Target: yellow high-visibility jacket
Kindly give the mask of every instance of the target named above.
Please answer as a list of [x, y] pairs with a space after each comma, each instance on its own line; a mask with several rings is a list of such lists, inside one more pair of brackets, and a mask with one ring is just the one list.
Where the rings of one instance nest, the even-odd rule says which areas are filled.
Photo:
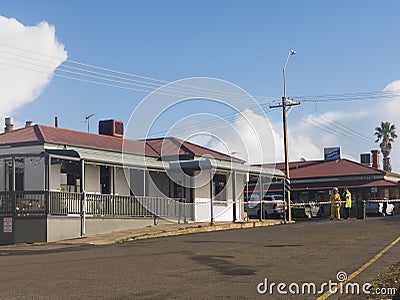
[[351, 197], [351, 193], [348, 191], [344, 193], [345, 199], [345, 208], [351, 208], [352, 201]]

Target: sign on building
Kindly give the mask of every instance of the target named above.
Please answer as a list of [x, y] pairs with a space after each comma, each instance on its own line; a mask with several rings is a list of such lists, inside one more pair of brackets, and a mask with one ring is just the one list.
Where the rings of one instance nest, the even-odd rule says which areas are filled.
[[341, 158], [341, 148], [339, 147], [327, 147], [329, 148], [324, 148], [324, 160], [327, 161], [333, 160], [337, 160]]
[[12, 221], [12, 217], [4, 217], [3, 220], [3, 233], [12, 233], [13, 231]]

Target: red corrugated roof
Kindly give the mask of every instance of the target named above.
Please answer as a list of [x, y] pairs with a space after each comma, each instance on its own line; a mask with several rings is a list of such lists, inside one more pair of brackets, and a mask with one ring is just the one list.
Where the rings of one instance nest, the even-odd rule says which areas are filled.
[[64, 144], [72, 146], [80, 146], [100, 149], [104, 149], [118, 151], [122, 151], [123, 144], [124, 142], [124, 150], [131, 153], [140, 154], [144, 152], [148, 155], [155, 156], [159, 155], [143, 141], [131, 140], [124, 140], [121, 138], [78, 131], [61, 128], [42, 125], [35, 125], [0, 134], [0, 144], [14, 144], [34, 142]]
[[180, 139], [175, 137], [168, 137], [166, 138], [162, 138], [150, 139], [146, 140], [147, 144], [153, 149], [161, 156], [167, 156], [188, 155], [201, 156], [208, 155], [214, 158], [228, 160], [243, 161], [225, 154], [202, 146], [186, 141]]
[[240, 161], [240, 160], [219, 152], [185, 141], [173, 137], [144, 140], [134, 140], [124, 139], [117, 137], [90, 133], [42, 125], [35, 125], [0, 134], [0, 145], [27, 143], [39, 142], [40, 143], [50, 143], [63, 144], [73, 146], [78, 146], [119, 151], [123, 149], [129, 153], [144, 154], [151, 156], [158, 156], [187, 155], [192, 155], [196, 156], [209, 155], [218, 159], [232, 160]]
[[27, 142], [33, 142], [42, 141], [40, 136], [35, 128], [35, 126], [32, 126], [28, 127], [14, 130], [10, 132], [0, 134], [0, 144], [11, 144]]
[[[339, 189], [343, 189], [346, 187], [350, 189], [357, 188], [383, 187], [398, 187], [398, 184], [394, 182], [382, 179], [383, 180], [359, 181], [344, 181], [340, 182], [336, 181], [318, 182], [299, 183], [295, 183], [295, 182], [291, 184], [291, 191], [307, 191], [330, 190], [334, 187], [338, 187]], [[282, 184], [274, 184], [269, 188], [269, 192], [277, 192], [283, 190]]]
[[[338, 160], [327, 161], [321, 160], [292, 162], [290, 162], [289, 167], [290, 174], [290, 178], [295, 179], [307, 178], [334, 177], [342, 176], [363, 175], [379, 175], [386, 174], [387, 172], [358, 163], [347, 159], [340, 159]], [[284, 163], [277, 163], [275, 167], [283, 171], [286, 169]], [[264, 167], [272, 165], [270, 164], [264, 164]]]

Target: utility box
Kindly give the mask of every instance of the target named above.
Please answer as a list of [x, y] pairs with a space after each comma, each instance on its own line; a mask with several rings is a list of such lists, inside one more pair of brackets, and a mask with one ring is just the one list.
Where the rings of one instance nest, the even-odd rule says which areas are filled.
[[357, 215], [357, 219], [365, 219], [366, 217], [366, 209], [365, 200], [357, 200], [356, 205]]
[[124, 132], [124, 125], [122, 121], [119, 121], [111, 119], [112, 120], [101, 120], [99, 123], [99, 134], [112, 136], [117, 137], [121, 137], [122, 139]]

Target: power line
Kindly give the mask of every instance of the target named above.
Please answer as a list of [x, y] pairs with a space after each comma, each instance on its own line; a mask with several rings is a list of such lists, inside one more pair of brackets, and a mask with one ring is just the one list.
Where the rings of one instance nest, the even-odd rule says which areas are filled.
[[323, 116], [322, 119], [328, 120], [328, 123], [332, 124], [335, 127], [342, 131], [347, 132], [358, 138], [362, 139], [369, 143], [373, 143], [373, 140], [358, 132], [352, 128], [348, 127], [344, 125], [340, 122], [336, 122], [328, 117], [327, 116]]
[[340, 137], [352, 142], [358, 141], [360, 143], [366, 144], [370, 146], [371, 146], [371, 142], [359, 138], [358, 136], [352, 135], [346, 132], [339, 132], [331, 127], [327, 126], [322, 123], [315, 120], [313, 120], [314, 124], [306, 120], [301, 121], [315, 128], [328, 133], [335, 136]]
[[[144, 79], [149, 81], [138, 80], [84, 69], [71, 66], [64, 63], [57, 69], [62, 72], [73, 74], [84, 77], [92, 78], [110, 82], [112, 84], [107, 84], [92, 80], [83, 80], [79, 78], [70, 76], [57, 76], [64, 78], [95, 84], [147, 93], [151, 92], [165, 84], [169, 84], [170, 82], [163, 80], [153, 78], [114, 70], [67, 59], [65, 61], [73, 64], [126, 76], [131, 77]], [[400, 92], [394, 91], [378, 92], [373, 92], [347, 93], [342, 94], [312, 95], [295, 97], [303, 102], [326, 103], [343, 101], [348, 102], [352, 101], [377, 100], [398, 97], [400, 96]], [[172, 92], [181, 94], [185, 92], [212, 92], [212, 96], [215, 96], [215, 93], [226, 96], [230, 95], [230, 99], [241, 97], [246, 97], [246, 95], [208, 89], [177, 83], [172, 87], [166, 87], [168, 94], [163, 91], [164, 95], [173, 96]], [[3, 44], [0, 43], [0, 46], [6, 47], [33, 54], [55, 60], [61, 60], [64, 58], [58, 58], [33, 51]], [[43, 62], [49, 64], [55, 64], [51, 62], [45, 60], [1, 50], [1, 52], [20, 57]], [[75, 70], [106, 77], [106, 78], [65, 70], [64, 68]], [[272, 99], [264, 96], [253, 96], [257, 99]], [[133, 86], [135, 88], [128, 88], [118, 84]], [[268, 102], [273, 104], [273, 100]], [[119, 80], [107, 79], [114, 78]], [[31, 69], [29, 71], [35, 71]], [[120, 81], [120, 79], [125, 81]]]
[[[110, 87], [114, 87], [122, 89], [137, 91], [144, 92], [150, 92], [150, 90], [135, 88], [128, 87], [114, 84], [110, 84], [106, 83], [69, 76], [62, 75], [57, 73], [53, 76], [75, 80], [83, 82], [96, 84]], [[361, 135], [353, 135], [351, 130], [341, 129], [345, 133], [339, 136], [344, 137], [348, 139], [355, 138], [361, 140], [365, 143], [367, 140], [364, 135], [364, 139], [360, 138]], [[3, 63], [5, 62], [0, 62], [1, 64], [13, 67], [41, 73], [48, 75], [53, 75], [53, 72], [47, 72], [19, 66]], [[224, 121], [228, 122], [228, 123], [233, 121], [239, 113], [236, 113], [229, 116], [222, 117]], [[330, 134], [339, 135], [329, 129], [323, 124], [317, 122], [320, 126], [310, 125], [321, 129], [322, 126], [324, 126], [326, 131], [328, 130]], [[86, 77], [98, 79], [102, 80], [104, 78], [96, 76], [88, 75]], [[111, 80], [111, 82], [121, 84], [126, 84], [123, 81]], [[80, 75], [80, 73], [66, 70], [65, 71], [73, 74]], [[42, 65], [30, 62], [29, 64], [35, 65], [41, 67], [45, 67]], [[337, 125], [332, 125], [338, 129], [340, 129]], [[198, 126], [198, 124], [195, 124], [191, 127]], [[363, 93], [364, 98], [367, 93]], [[209, 126], [214, 124], [206, 124]], [[369, 145], [371, 140], [368, 140]], [[262, 106], [266, 104], [261, 103]], [[221, 125], [217, 126], [221, 128]], [[9, 57], [5, 59], [10, 59]], [[167, 132], [166, 130], [162, 132]], [[188, 130], [189, 128], [184, 129]]]
[[323, 95], [309, 96], [305, 96], [295, 97], [301, 99], [302, 102], [316, 102], [320, 103], [339, 102], [361, 101], [370, 100], [379, 100], [385, 98], [385, 99], [390, 98], [396, 98], [400, 96], [400, 91], [374, 91], [370, 92], [364, 92], [349, 94], [348, 93], [332, 95]]
[[[194, 123], [179, 129], [175, 129], [171, 132], [176, 135], [183, 134], [187, 132], [191, 132], [191, 129], [195, 129], [199, 131], [207, 129], [212, 128], [213, 130], [221, 128], [233, 123], [233, 121], [238, 121], [245, 120], [259, 116], [259, 115], [255, 114], [250, 116], [246, 115], [242, 112], [237, 112], [223, 116], [218, 119], [211, 120], [207, 121], [207, 125], [203, 122], [196, 122]], [[147, 137], [141, 137], [140, 139], [148, 138], [152, 138], [160, 136], [165, 136], [170, 130], [163, 130], [165, 131], [160, 131], [153, 133]], [[262, 112], [265, 114], [271, 113], [272, 109], [266, 107], [260, 106]]]
[[[141, 85], [133, 84], [140, 87], [140, 92], [149, 92], [171, 82], [135, 74], [124, 72], [89, 64], [67, 59], [61, 66], [61, 67], [117, 79], [125, 80], [130, 82], [134, 82]], [[348, 93], [336, 94], [317, 95], [295, 96], [299, 101], [303, 102], [326, 103], [344, 101], [342, 102], [372, 100], [381, 100], [381, 98], [392, 98], [400, 96], [400, 91], [375, 91], [371, 92]], [[217, 94], [234, 97], [248, 97], [245, 95], [223, 91], [213, 90], [179, 83], [175, 83], [173, 87], [164, 87], [165, 90], [169, 88], [175, 92], [179, 91], [180, 93], [187, 92], [197, 92], [201, 91], [206, 92], [211, 92], [214, 97], [217, 92]], [[61, 60], [64, 58], [59, 58], [47, 55], [37, 52], [0, 43], [0, 46], [6, 47], [55, 60]], [[130, 77], [144, 79], [142, 80], [138, 80], [94, 71], [75, 67], [66, 64], [65, 62], [103, 71]], [[6, 51], [0, 50], [1, 52], [33, 60], [36, 60], [50, 64], [54, 64], [54, 62], [49, 62], [41, 59], [13, 53]], [[260, 96], [252, 96], [257, 99], [268, 99], [270, 103], [274, 101], [272, 97]], [[150, 90], [144, 90], [141, 88], [147, 88]], [[106, 80], [108, 79], [102, 78], [100, 80]], [[79, 74], [83, 76], [87, 75]]]
[[315, 128], [328, 133], [332, 135], [333, 135], [344, 138], [350, 141], [353, 141], [353, 139], [349, 138], [346, 136], [341, 135], [334, 131], [330, 129], [325, 128], [317, 125], [315, 125], [305, 120], [303, 120], [301, 121]]
[[[1, 62], [0, 64], [35, 72], [82, 82], [117, 88], [121, 89], [148, 93], [153, 91], [165, 84], [169, 84], [170, 82], [143, 76], [114, 70], [71, 60], [66, 60], [66, 62], [85, 67], [79, 68], [64, 63], [57, 68], [59, 63], [52, 62], [35, 57], [18, 54], [0, 50], [0, 52], [31, 61], [20, 60], [13, 58], [1, 56], [1, 58], [22, 63], [24, 66], [18, 66]], [[343, 101], [349, 102], [353, 101], [378, 100], [399, 97], [400, 92], [395, 91], [348, 93], [338, 94], [316, 95], [301, 96], [297, 98], [305, 102], [325, 103]], [[180, 95], [184, 93], [197, 93], [201, 90], [206, 96], [205, 92], [219, 93], [222, 95], [231, 95], [230, 99], [240, 97], [247, 97], [244, 95], [213, 90], [178, 83], [171, 87], [164, 87], [160, 94], [171, 96], [176, 96], [176, 92]], [[368, 138], [339, 123], [325, 121], [342, 133], [340, 136], [355, 139], [364, 143], [371, 142]], [[56, 58], [40, 53], [7, 45], [0, 44], [2, 46], [34, 54], [46, 58], [61, 60], [61, 58]], [[332, 134], [337, 135], [339, 134], [319, 121], [318, 125], [307, 123], [321, 130], [324, 128]], [[29, 68], [25, 66], [26, 63], [32, 65], [49, 70], [49, 65], [56, 69], [57, 73]], [[221, 118], [225, 121], [229, 123], [233, 122], [239, 113], [235, 113]], [[259, 102], [260, 105], [266, 105], [275, 101], [271, 101], [265, 103]], [[60, 72], [75, 75], [70, 76], [59, 74]], [[120, 75], [111, 75], [103, 72], [107, 72]], [[85, 68], [90, 68], [102, 71], [100, 72]], [[268, 97], [261, 96], [256, 97], [266, 99]], [[139, 78], [144, 80], [137, 80], [132, 78]], [[48, 65], [41, 64], [36, 62], [44, 63]], [[198, 123], [191, 126], [198, 126]], [[209, 126], [214, 124], [206, 124]]]
[[[85, 70], [83, 69], [66, 66], [58, 67], [56, 71], [75, 75], [85, 77], [101, 80], [100, 81], [110, 82], [113, 84], [108, 86], [118, 87], [122, 88], [126, 85], [136, 87], [133, 90], [141, 92], [145, 92], [149, 93], [155, 91], [157, 87], [148, 87], [150, 86], [130, 82], [135, 80], [123, 78], [123, 77], [114, 76], [102, 73]], [[177, 91], [173, 88], [168, 86], [163, 88], [163, 91], [158, 91], [159, 94], [170, 96], [182, 96], [182, 93], [193, 97], [193, 92], [188, 91], [186, 92], [177, 90]], [[6, 57], [0, 55], [0, 58], [31, 65], [37, 66], [41, 68], [48, 68], [45, 65], [32, 62], [27, 62], [17, 59]], [[115, 78], [119, 78], [124, 79], [129, 81], [124, 81], [111, 79], [99, 76], [91, 75], [79, 72], [72, 71], [63, 69], [65, 67], [77, 70], [81, 70], [88, 73], [93, 74], [97, 74], [108, 77]], [[44, 72], [28, 68], [2, 63], [5, 65], [28, 70], [33, 71], [44, 73]], [[216, 95], [212, 95], [209, 93], [200, 96], [212, 98], [217, 98]], [[58, 76], [61, 77], [68, 78], [70, 79], [79, 80], [79, 77], [70, 78], [72, 76]], [[85, 80], [84, 82], [88, 82], [97, 84], [101, 84], [97, 82]], [[117, 86], [113, 83], [120, 84], [124, 86]], [[52, 72], [47, 74], [52, 76]], [[55, 77], [60, 74], [55, 73]], [[235, 96], [230, 99], [235, 99]], [[246, 97], [244, 94], [242, 97]]]
[[[165, 84], [169, 84], [172, 82], [167, 81], [124, 72], [114, 70], [98, 66], [88, 64], [72, 60], [66, 60], [62, 65], [63, 67], [73, 69], [77, 69], [86, 72], [98, 74], [108, 77], [112, 77], [135, 82], [148, 85], [151, 85], [153, 89], [155, 89], [165, 85]], [[247, 95], [217, 90], [215, 90], [199, 87], [188, 85], [181, 83], [175, 83], [173, 87], [163, 87], [176, 90], [194, 92], [205, 92], [212, 93], [212, 95], [219, 94], [219, 98], [222, 95], [233, 98], [237, 97], [244, 98], [248, 97]], [[90, 68], [108, 72], [126, 76], [130, 77], [139, 78], [146, 80], [151, 82], [146, 82], [124, 77], [118, 77], [111, 75], [92, 71], [65, 65], [66, 62]], [[62, 58], [58, 58], [33, 51], [3, 44], [0, 43], [0, 46], [6, 47], [14, 49], [21, 51], [26, 52], [56, 60], [62, 60]], [[15, 54], [5, 51], [0, 51], [2, 52], [21, 57], [24, 57], [33, 60], [38, 60], [47, 63], [52, 63], [47, 61], [46, 61], [35, 58], [22, 55]], [[256, 96], [261, 99], [273, 99], [263, 96]]]

